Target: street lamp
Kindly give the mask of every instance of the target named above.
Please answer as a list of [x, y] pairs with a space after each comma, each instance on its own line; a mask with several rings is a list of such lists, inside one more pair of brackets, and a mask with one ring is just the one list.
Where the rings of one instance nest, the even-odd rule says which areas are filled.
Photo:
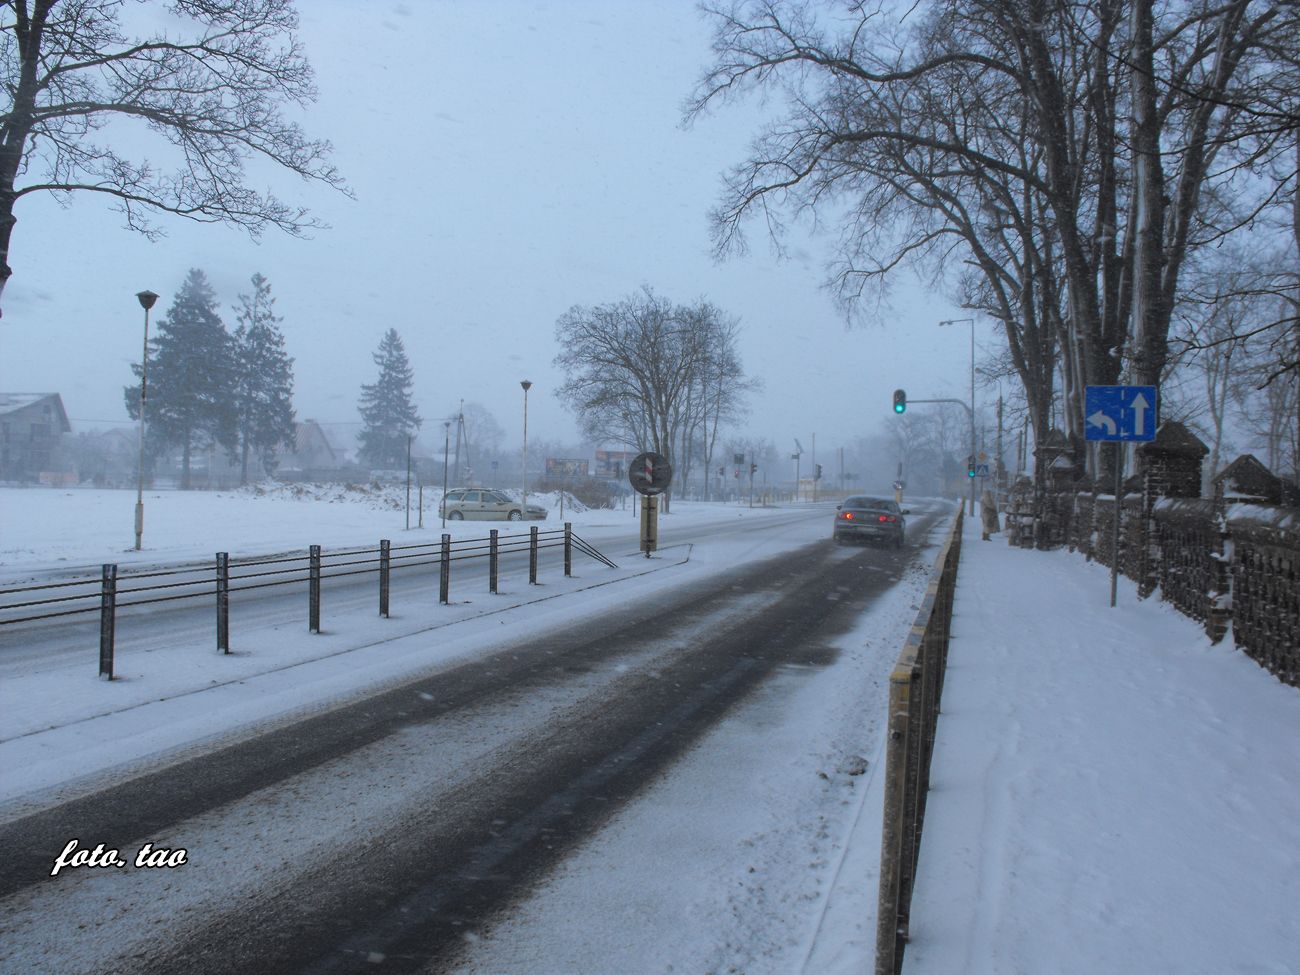
[[[940, 326], [952, 325], [965, 323], [971, 326], [970, 377], [970, 457], [973, 464], [976, 460], [975, 403], [975, 340], [974, 327], [975, 321], [972, 317], [963, 319], [945, 320], [938, 322]], [[976, 477], [969, 477], [971, 489], [970, 514], [974, 516], [976, 497]]]
[[520, 382], [524, 393], [523, 408], [523, 441], [521, 482], [522, 480], [522, 495], [521, 508], [526, 510], [527, 500], [527, 476], [526, 472], [528, 451], [527, 450], [527, 415], [528, 393], [532, 385], [531, 381], [525, 380]]
[[442, 527], [446, 528], [446, 497], [448, 489], [448, 468], [449, 438], [450, 420], [446, 420], [444, 424], [445, 439], [444, 440], [444, 486], [443, 501], [441, 506], [442, 510]]
[[145, 417], [147, 393], [147, 369], [149, 312], [159, 296], [155, 293], [145, 290], [135, 295], [144, 311], [144, 334], [141, 367], [140, 401], [139, 408], [139, 462], [137, 499], [134, 517], [135, 551], [141, 550], [144, 519], [143, 499], [145, 446]]

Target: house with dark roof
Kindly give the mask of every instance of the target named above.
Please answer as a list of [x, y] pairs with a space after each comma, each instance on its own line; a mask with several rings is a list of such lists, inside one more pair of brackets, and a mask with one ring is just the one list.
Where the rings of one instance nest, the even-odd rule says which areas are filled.
[[59, 393], [0, 393], [0, 481], [64, 483], [70, 474], [75, 484], [75, 476], [61, 449], [63, 437], [72, 430]]
[[345, 451], [322, 425], [311, 418], [296, 423], [296, 436], [292, 451], [282, 448], [278, 453], [278, 464], [275, 470], [275, 477], [282, 480], [332, 480], [352, 474], [352, 464]]

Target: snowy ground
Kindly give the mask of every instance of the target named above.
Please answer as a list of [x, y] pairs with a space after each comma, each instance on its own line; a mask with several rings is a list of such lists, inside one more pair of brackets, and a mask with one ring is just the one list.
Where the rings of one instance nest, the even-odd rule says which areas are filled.
[[[1300, 692], [1281, 685], [1227, 643], [1212, 647], [1195, 625], [1155, 599], [1140, 602], [1122, 579], [1119, 608], [1109, 609], [1107, 571], [1072, 554], [1016, 551], [969, 531], [961, 560], [953, 639], [905, 971], [912, 975], [964, 972], [1294, 972], [1300, 926]], [[933, 544], [903, 581], [838, 642], [839, 658], [827, 668], [786, 669], [564, 862], [506, 921], [467, 949], [464, 972], [649, 972], [844, 973], [870, 970], [874, 936], [881, 784], [877, 773], [888, 672], [913, 619]], [[30, 703], [51, 692], [6, 679], [0, 693], [0, 750], [7, 818], [60, 793], [58, 783], [95, 767], [105, 740], [145, 755], [173, 741], [200, 742], [313, 701], [352, 694], [358, 673], [375, 686], [433, 666], [426, 639], [397, 639], [379, 655], [361, 647], [295, 668], [176, 697], [105, 710], [104, 695], [138, 691], [81, 677], [61, 681], [62, 718], [39, 728]], [[736, 535], [652, 561], [651, 573], [591, 590], [592, 573], [547, 603], [459, 624], [439, 646], [440, 660], [501, 645], [522, 632], [606, 613], [633, 593], [686, 584], [739, 558], [755, 558], [826, 536], [823, 520], [761, 534]], [[180, 519], [187, 541], [168, 549], [156, 509], [153, 560], [209, 555], [239, 533], [270, 547], [300, 548], [288, 501], [238, 501], [237, 514], [202, 495], [189, 495], [215, 507], [208, 514]], [[320, 542], [345, 544], [392, 536], [401, 513], [306, 505], [302, 523]], [[5, 561], [40, 534], [31, 506], [15, 515], [12, 492], [1, 492]], [[112, 552], [117, 533], [76, 535], [74, 508], [64, 507], [53, 533], [76, 559], [74, 540]], [[677, 523], [772, 517], [770, 513], [681, 507]], [[590, 513], [592, 534], [614, 518], [632, 523], [631, 512]]]
[[[628, 536], [634, 551], [638, 523], [629, 509], [584, 511], [569, 518], [584, 536], [612, 546], [621, 568], [609, 569], [581, 556], [576, 559], [574, 579], [563, 578], [553, 556], [540, 585], [532, 588], [518, 572], [502, 578], [499, 596], [454, 589], [451, 606], [428, 599], [397, 601], [390, 619], [377, 620], [369, 600], [364, 612], [325, 612], [323, 633], [309, 634], [302, 623], [258, 630], [241, 624], [238, 605], [232, 606], [232, 655], [215, 654], [211, 626], [175, 641], [118, 645], [113, 683], [95, 678], [97, 624], [92, 617], [80, 629], [85, 652], [30, 660], [22, 654], [0, 654], [0, 797], [4, 818], [91, 790], [133, 762], [171, 760], [250, 725], [267, 726], [318, 707], [369, 692], [558, 626], [609, 613], [627, 599], [640, 597], [826, 537], [829, 514], [817, 510], [797, 523], [756, 534], [735, 529], [790, 519], [791, 510], [677, 503], [675, 513], [661, 519], [660, 550], [653, 559], [628, 558]], [[134, 504], [132, 492], [21, 490], [0, 491], [5, 517], [5, 568], [14, 580], [60, 575], [99, 558], [138, 558], [155, 565], [211, 556], [214, 545], [247, 554], [301, 549], [298, 538], [319, 539], [340, 547], [384, 537], [436, 539], [441, 527], [400, 533], [405, 515], [381, 495], [326, 489], [302, 492], [166, 493], [154, 507], [170, 514], [153, 520], [153, 546], [140, 553], [115, 551], [120, 541], [104, 515]], [[448, 522], [454, 537], [483, 537], [490, 528], [527, 532], [529, 523]], [[705, 544], [677, 545], [674, 534], [722, 532]], [[21, 630], [0, 627], [0, 649], [21, 639]], [[63, 553], [66, 563], [51, 562], [49, 553]]]
[[1300, 966], [1300, 690], [1281, 684], [1227, 642], [1212, 646], [1198, 626], [1155, 598], [1138, 602], [1134, 585], [1121, 578], [1117, 608], [1109, 608], [1109, 570], [1068, 553], [1013, 550], [968, 533], [959, 572], [953, 634], [905, 962], [905, 975], [1055, 972], [1297, 973]]
[[[305, 485], [290, 484], [219, 492], [146, 491], [144, 496], [145, 518], [142, 551], [133, 551], [135, 490], [0, 488], [0, 582], [24, 578], [31, 574], [89, 569], [98, 574], [99, 566], [110, 561], [125, 568], [187, 560], [210, 559], [220, 550], [234, 557], [305, 550], [311, 543], [332, 547], [377, 544], [382, 537], [392, 540], [394, 545], [436, 541], [445, 530], [455, 538], [486, 536], [489, 529], [528, 531], [530, 524], [553, 530], [570, 521], [579, 533], [608, 525], [638, 529], [631, 503], [625, 508], [574, 511], [569, 501], [561, 519], [558, 494], [529, 494], [529, 502], [549, 508], [547, 521], [516, 523], [472, 521], [450, 522], [443, 528], [436, 511], [442, 492], [425, 489], [422, 529], [416, 492], [412, 491], [408, 530], [403, 486]], [[671, 517], [675, 524], [717, 517], [723, 507], [734, 513], [765, 510], [732, 505], [680, 504]]]
[[562, 973], [712, 973], [858, 975], [872, 968], [882, 795], [878, 776], [890, 670], [915, 615], [936, 546], [930, 542], [923, 559], [852, 630], [833, 641], [840, 654], [830, 667], [789, 667], [703, 739], [663, 777], [579, 850], [502, 924], [471, 944], [456, 971], [462, 975], [558, 975]]
[[[1068, 972], [1295, 973], [1300, 952], [1300, 692], [1281, 685], [1228, 643], [1212, 646], [1197, 626], [1155, 599], [1140, 602], [1122, 579], [1118, 608], [1108, 608], [1108, 573], [1074, 554], [1015, 551], [999, 540], [983, 543], [969, 520], [959, 577], [951, 654], [905, 967], [907, 975]], [[858, 973], [872, 969], [883, 785], [877, 775], [889, 669], [904, 637], [908, 604], [891, 601], [868, 614], [841, 643], [841, 659], [824, 673], [788, 673], [700, 743], [672, 772], [574, 856], [513, 918], [470, 952], [464, 972], [635, 972]], [[853, 777], [855, 757], [867, 758], [867, 773]]]

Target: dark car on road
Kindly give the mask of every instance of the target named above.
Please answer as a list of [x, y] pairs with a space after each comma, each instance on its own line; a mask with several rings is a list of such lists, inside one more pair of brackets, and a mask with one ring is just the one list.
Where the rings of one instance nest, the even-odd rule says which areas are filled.
[[833, 529], [833, 538], [838, 545], [849, 541], [881, 542], [897, 547], [902, 547], [905, 537], [906, 525], [904, 515], [909, 512], [892, 499], [867, 496], [849, 496], [837, 507]]

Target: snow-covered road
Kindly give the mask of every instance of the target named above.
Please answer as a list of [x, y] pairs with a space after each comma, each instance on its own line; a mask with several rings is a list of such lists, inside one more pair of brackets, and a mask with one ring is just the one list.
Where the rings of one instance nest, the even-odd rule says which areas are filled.
[[[431, 949], [414, 947], [436, 929], [441, 958], [457, 947], [511, 943], [490, 922], [521, 895], [521, 883], [540, 881], [609, 815], [633, 808], [649, 774], [671, 767], [692, 742], [749, 695], [775, 709], [817, 676], [836, 669], [840, 674], [809, 725], [822, 757], [831, 758], [817, 729], [866, 727], [861, 718], [907, 624], [927, 567], [926, 552], [839, 551], [828, 545], [828, 513], [814, 510], [792, 520], [774, 515], [695, 547], [689, 563], [653, 559], [648, 574], [442, 629], [432, 643], [427, 629], [213, 688], [125, 702], [134, 690], [156, 691], [157, 673], [110, 685], [64, 676], [91, 715], [64, 710], [62, 728], [39, 728], [32, 685], [11, 700], [28, 724], [0, 745], [0, 760], [22, 773], [10, 779], [2, 846], [10, 864], [0, 964], [21, 963], [39, 951], [46, 971], [166, 971], [180, 957], [148, 942], [162, 923], [194, 971], [257, 967], [268, 945], [234, 932], [272, 931], [286, 958], [321, 960], [325, 970], [375, 965], [411, 971]], [[782, 796], [803, 796], [800, 826], [777, 828], [787, 811], [760, 801], [787, 854], [826, 842], [857, 781], [835, 761], [805, 797], [809, 769], [780, 768], [767, 777]], [[66, 835], [136, 849], [143, 841], [187, 851], [188, 862], [169, 871], [70, 869], [43, 877]], [[697, 961], [743, 946], [787, 893], [779, 876], [765, 885], [775, 900], [737, 913], [739, 928], [701, 914], [689, 955]], [[864, 681], [854, 687], [833, 634], [851, 628], [864, 599], [875, 600], [886, 635], [872, 654], [848, 654]], [[523, 964], [527, 971], [612, 970], [566, 966], [560, 943]], [[413, 910], [433, 912], [441, 920], [407, 930], [400, 918]], [[486, 683], [457, 697], [457, 677], [476, 670]], [[808, 886], [802, 873], [794, 884], [813, 907], [825, 875]], [[285, 636], [272, 631], [249, 655], [268, 654]], [[125, 706], [105, 712], [102, 696], [122, 690]], [[681, 925], [667, 909], [661, 920], [665, 936]], [[220, 772], [198, 756], [218, 747]], [[855, 731], [851, 747], [855, 754], [870, 747]], [[360, 925], [344, 937], [340, 915]], [[795, 943], [807, 934], [793, 921]]]
[[[1300, 807], [1300, 694], [1270, 677], [1227, 642], [1211, 646], [1195, 624], [1121, 580], [1119, 609], [1107, 608], [1107, 570], [1066, 552], [1026, 552], [983, 541], [970, 521], [959, 576], [951, 655], [906, 962], [908, 975], [1049, 971], [1292, 972], [1300, 937], [1300, 832], [1290, 811]], [[267, 787], [159, 824], [158, 843], [188, 845], [195, 859], [171, 870], [74, 868], [16, 890], [0, 904], [0, 970], [148, 969], [170, 932], [197, 932], [220, 905], [263, 904], [243, 916], [252, 926], [277, 924], [276, 891], [329, 879], [367, 857], [385, 876], [445, 853], [442, 844], [385, 857], [383, 838], [414, 820], [502, 829], [461, 803], [520, 782], [519, 773], [481, 775], [526, 740], [518, 766], [540, 763], [555, 733], [577, 725], [602, 742], [596, 722], [630, 711], [609, 695], [684, 657], [695, 640], [742, 625], [755, 609], [744, 594], [782, 588], [770, 577], [662, 647], [611, 648], [610, 612], [635, 622], [639, 605], [703, 595], [728, 568], [826, 540], [826, 511], [779, 526], [782, 512], [683, 508], [678, 524], [736, 522], [738, 530], [638, 565], [646, 574], [601, 586], [588, 567], [570, 589], [549, 578], [539, 602], [440, 628], [458, 608], [413, 604], [382, 641], [362, 639], [380, 623], [371, 613], [320, 638], [274, 629], [233, 658], [157, 649], [131, 679], [104, 685], [85, 667], [47, 683], [0, 683], [0, 830], [66, 799], [92, 809], [110, 785], [147, 776], [176, 792], [163, 770], [216, 747], [236, 748], [254, 728], [267, 740], [322, 708], [339, 715], [363, 698], [442, 674], [385, 715], [397, 731], [355, 745], [367, 762], [306, 762], [284, 790]], [[814, 637], [812, 662], [780, 661], [716, 722], [694, 734], [597, 824], [560, 839], [564, 857], [533, 859], [525, 881], [460, 932], [458, 949], [438, 963], [464, 973], [633, 973], [743, 971], [750, 975], [837, 974], [870, 970], [875, 925], [880, 803], [877, 761], [888, 671], [910, 626], [934, 551], [916, 534], [910, 564], [853, 622]], [[550, 632], [585, 635], [591, 655], [525, 695], [484, 697], [473, 707], [425, 719], [459, 666]], [[313, 652], [297, 666], [219, 679], [205, 668], [259, 665], [302, 644]], [[241, 515], [270, 539], [287, 519], [273, 506]], [[238, 935], [196, 945], [200, 963], [219, 968]], [[12, 866], [29, 854], [37, 831], [9, 833]], [[866, 569], [890, 555], [825, 548], [830, 563], [867, 555]], [[129, 806], [101, 808], [87, 826], [135, 814]], [[35, 847], [52, 861], [64, 832], [50, 831]], [[357, 541], [388, 535], [385, 525], [357, 525]], [[219, 861], [218, 881], [209, 892], [193, 881]], [[371, 942], [364, 957], [367, 971], [388, 957]], [[591, 515], [618, 531], [626, 512]], [[159, 547], [152, 559], [187, 556]], [[111, 835], [73, 830], [85, 842]]]

